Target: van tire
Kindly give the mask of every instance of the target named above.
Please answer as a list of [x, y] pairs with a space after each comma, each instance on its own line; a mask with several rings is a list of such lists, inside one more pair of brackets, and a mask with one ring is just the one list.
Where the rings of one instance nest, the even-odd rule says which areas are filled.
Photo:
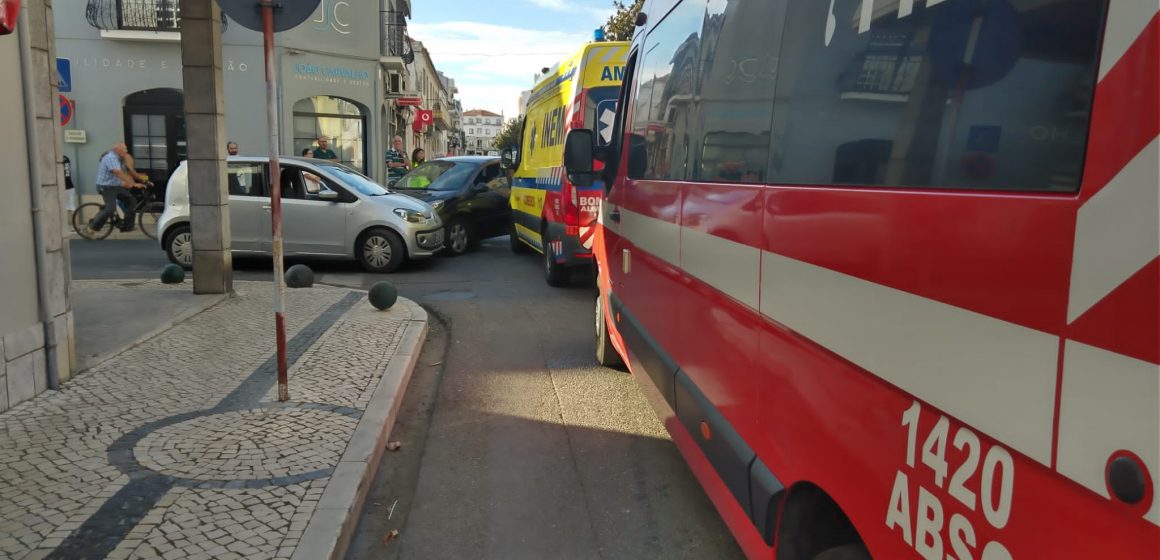
[[548, 229], [546, 225], [542, 228], [541, 235], [541, 243], [543, 251], [545, 279], [548, 285], [554, 287], [562, 287], [566, 285], [570, 279], [569, 270], [563, 265], [556, 262], [552, 255], [547, 233]]
[[398, 269], [407, 259], [405, 245], [400, 237], [394, 231], [384, 228], [372, 228], [362, 233], [356, 241], [355, 250], [356, 257], [361, 267], [368, 272], [377, 273], [390, 273]]
[[596, 340], [596, 354], [597, 360], [600, 365], [605, 367], [618, 368], [624, 365], [620, 356], [611, 342], [611, 338], [608, 332], [602, 297], [598, 291], [596, 298], [595, 318]]
[[867, 549], [863, 544], [859, 543], [838, 546], [823, 551], [814, 556], [812, 560], [873, 560]]

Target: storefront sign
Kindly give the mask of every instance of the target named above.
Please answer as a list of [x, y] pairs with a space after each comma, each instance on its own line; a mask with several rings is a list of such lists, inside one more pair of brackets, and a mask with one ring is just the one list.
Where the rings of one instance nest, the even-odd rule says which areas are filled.
[[63, 142], [73, 144], [82, 144], [87, 143], [87, 130], [71, 129], [63, 131]]
[[[93, 57], [80, 57], [80, 66], [86, 68], [137, 70], [172, 70], [180, 72], [181, 67], [180, 60], [153, 59], [139, 58]], [[228, 59], [223, 62], [223, 70], [231, 72], [246, 72], [251, 68], [249, 63]]]
[[422, 101], [421, 97], [400, 97], [395, 100], [396, 105], [401, 106], [417, 106], [421, 105]]
[[298, 63], [294, 65], [293, 72], [296, 79], [369, 87], [371, 78], [370, 72], [337, 66], [324, 66], [306, 63]]

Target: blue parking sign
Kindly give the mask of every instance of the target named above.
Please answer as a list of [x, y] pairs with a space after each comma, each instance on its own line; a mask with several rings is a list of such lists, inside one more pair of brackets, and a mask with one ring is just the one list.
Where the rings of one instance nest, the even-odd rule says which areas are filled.
[[72, 92], [71, 67], [71, 63], [69, 59], [65, 58], [56, 58], [56, 64], [59, 87], [59, 92], [64, 93], [68, 93]]

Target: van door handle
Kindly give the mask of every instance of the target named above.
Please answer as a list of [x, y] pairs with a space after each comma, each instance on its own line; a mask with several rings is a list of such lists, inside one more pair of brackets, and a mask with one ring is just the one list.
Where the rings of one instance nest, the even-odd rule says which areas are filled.
[[621, 215], [618, 209], [615, 209], [610, 211], [608, 215], [609, 219], [616, 223], [620, 223], [621, 219]]

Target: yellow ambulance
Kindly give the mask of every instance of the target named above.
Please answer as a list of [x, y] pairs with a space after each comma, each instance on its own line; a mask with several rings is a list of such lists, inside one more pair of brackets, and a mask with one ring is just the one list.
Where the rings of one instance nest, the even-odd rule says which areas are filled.
[[594, 130], [598, 146], [610, 143], [617, 107], [617, 99], [630, 43], [597, 41], [585, 44], [573, 55], [559, 62], [539, 78], [529, 97], [518, 153], [504, 152], [514, 169], [511, 192], [512, 219], [511, 242], [513, 252], [524, 252], [531, 248], [543, 254], [546, 279], [549, 285], [558, 286], [568, 283], [570, 267], [591, 265], [593, 236], [604, 186], [598, 181], [590, 187], [577, 188], [568, 181], [563, 171], [564, 137], [573, 127]]

